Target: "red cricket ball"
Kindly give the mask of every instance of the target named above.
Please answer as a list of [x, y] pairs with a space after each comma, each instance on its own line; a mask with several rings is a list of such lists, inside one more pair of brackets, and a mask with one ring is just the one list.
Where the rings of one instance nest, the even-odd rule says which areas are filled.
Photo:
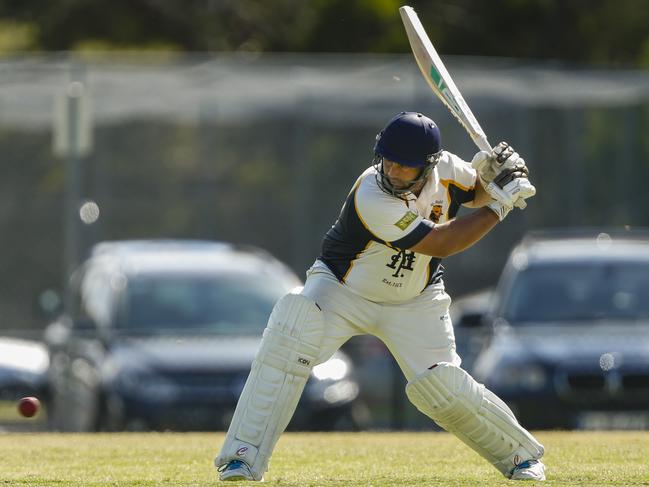
[[38, 411], [40, 407], [40, 401], [35, 397], [24, 397], [18, 401], [18, 410], [21, 415], [29, 418], [34, 416]]

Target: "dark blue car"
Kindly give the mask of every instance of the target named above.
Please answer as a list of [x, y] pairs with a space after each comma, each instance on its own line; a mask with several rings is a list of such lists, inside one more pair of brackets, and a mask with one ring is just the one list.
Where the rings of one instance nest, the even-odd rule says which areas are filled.
[[[50, 354], [51, 422], [54, 429], [68, 431], [121, 430], [221, 430], [227, 428], [259, 345], [264, 327], [275, 301], [294, 288], [301, 286], [301, 282], [290, 269], [263, 250], [215, 242], [174, 241], [124, 241], [99, 244], [73, 278], [74, 305], [69, 315], [65, 315], [48, 327], [45, 334]], [[359, 388], [352, 375], [352, 364], [343, 353], [337, 353], [328, 361], [314, 368], [291, 426], [293, 428], [319, 430], [353, 428], [354, 424], [353, 407]]]
[[649, 428], [649, 237], [646, 233], [623, 232], [575, 232], [531, 235], [513, 250], [494, 294], [487, 320], [494, 331], [488, 344], [476, 359], [473, 369], [474, 376], [510, 405], [523, 425], [529, 428]]

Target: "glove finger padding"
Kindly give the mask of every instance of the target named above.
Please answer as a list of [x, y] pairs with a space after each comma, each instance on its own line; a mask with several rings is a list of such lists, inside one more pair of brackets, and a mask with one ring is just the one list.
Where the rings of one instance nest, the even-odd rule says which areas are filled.
[[519, 162], [516, 162], [513, 167], [504, 169], [494, 178], [493, 182], [502, 188], [503, 187], [515, 179], [520, 178], [527, 178], [529, 174], [529, 171], [523, 160], [519, 158]]
[[[473, 158], [471, 162], [472, 167], [476, 170], [482, 183], [485, 186], [492, 182], [496, 177], [500, 175], [506, 170], [515, 170], [524, 171], [527, 176], [529, 171], [523, 158], [506, 142], [500, 142], [494, 149], [493, 153], [482, 151], [478, 152]], [[498, 185], [503, 187], [506, 183]]]
[[511, 158], [515, 154], [517, 155], [512, 146], [506, 142], [502, 141], [494, 149], [494, 153], [497, 164], [498, 162], [501, 166], [507, 159]]
[[513, 168], [521, 165], [527, 167], [523, 158], [515, 151], [513, 147], [506, 142], [500, 142], [494, 149], [494, 158], [498, 173], [503, 170]]

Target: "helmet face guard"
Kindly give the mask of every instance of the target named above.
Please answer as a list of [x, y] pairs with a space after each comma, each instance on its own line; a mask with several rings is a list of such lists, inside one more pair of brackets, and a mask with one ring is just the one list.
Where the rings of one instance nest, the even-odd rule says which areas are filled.
[[385, 192], [394, 196], [401, 197], [410, 192], [420, 189], [424, 184], [430, 174], [439, 161], [441, 154], [441, 150], [438, 153], [430, 155], [431, 162], [425, 166], [423, 166], [418, 177], [410, 182], [406, 187], [400, 188], [395, 188], [385, 174], [383, 167], [383, 156], [376, 154], [373, 161], [373, 165], [376, 170], [376, 180], [379, 187]]
[[[438, 128], [431, 119], [419, 113], [413, 112], [401, 112], [391, 120], [381, 132], [377, 135], [374, 150], [375, 155], [373, 164], [377, 171], [376, 176], [377, 183], [381, 189], [389, 194], [400, 197], [422, 186], [441, 157], [441, 136]], [[383, 159], [387, 159], [401, 165], [410, 167], [421, 168], [420, 175], [404, 188], [395, 188], [390, 182], [383, 169]]]

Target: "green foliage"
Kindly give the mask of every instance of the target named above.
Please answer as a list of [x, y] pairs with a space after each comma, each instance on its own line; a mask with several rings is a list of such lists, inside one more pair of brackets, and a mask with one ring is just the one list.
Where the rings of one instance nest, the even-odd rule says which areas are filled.
[[0, 20], [0, 54], [5, 54], [9, 53], [29, 50], [36, 46], [37, 26], [35, 23], [14, 21], [10, 19], [6, 20]]
[[[223, 433], [176, 434], [168, 433], [123, 434], [41, 434], [7, 434], [0, 436], [0, 448], [3, 452], [3, 460], [0, 464], [0, 484], [16, 486], [173, 486], [220, 486], [211, 461], [223, 441]], [[512, 484], [492, 467], [448, 433], [376, 433], [320, 434], [293, 433], [282, 435], [265, 479], [266, 484], [288, 486], [392, 487], [397, 486], [504, 486]], [[581, 486], [586, 487], [648, 485], [649, 468], [644, 455], [649, 447], [649, 434], [645, 432], [544, 432], [537, 435], [546, 448], [548, 486]], [[250, 482], [236, 485], [255, 485]]]
[[[0, 52], [43, 50], [131, 49], [197, 51], [308, 52], [407, 52], [408, 46], [397, 10], [403, 0], [267, 0], [190, 0], [179, 2], [67, 0], [63, 2], [44, 2], [37, 0], [14, 1], [0, 3]], [[438, 50], [446, 54], [476, 55], [552, 59], [571, 62], [617, 66], [649, 66], [649, 2], [638, 0], [462, 0], [446, 1], [412, 0], [411, 4], [418, 12]]]
[[432, 30], [439, 29], [442, 33], [439, 50], [447, 54], [462, 54], [550, 59], [572, 62], [593, 64], [649, 66], [643, 56], [642, 45], [649, 37], [649, 32], [646, 27], [649, 22], [649, 2], [629, 0], [498, 0], [487, 2], [478, 2], [471, 0], [457, 0], [453, 2], [434, 3], [422, 1], [420, 11], [422, 22]]

